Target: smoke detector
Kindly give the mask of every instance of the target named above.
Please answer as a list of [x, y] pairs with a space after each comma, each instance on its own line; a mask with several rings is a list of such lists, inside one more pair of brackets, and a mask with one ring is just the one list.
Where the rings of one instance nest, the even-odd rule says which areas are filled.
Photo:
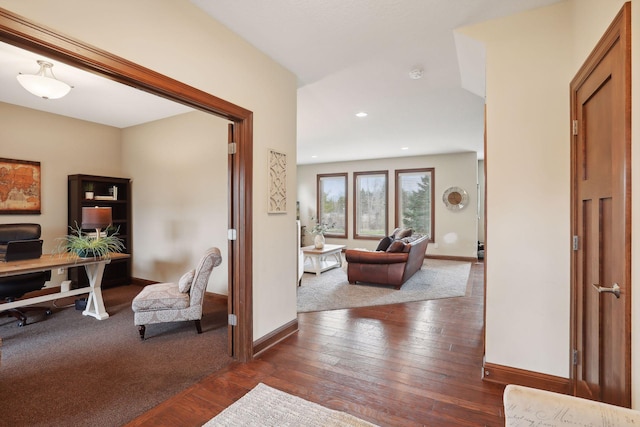
[[409, 73], [409, 77], [412, 79], [417, 79], [415, 80], [422, 78], [424, 73], [424, 70], [420, 68], [413, 68]]

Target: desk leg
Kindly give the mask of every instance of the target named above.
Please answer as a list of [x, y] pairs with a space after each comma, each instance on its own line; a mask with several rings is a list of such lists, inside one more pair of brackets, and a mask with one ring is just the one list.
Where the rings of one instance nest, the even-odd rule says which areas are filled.
[[89, 280], [90, 290], [86, 308], [82, 314], [94, 317], [99, 320], [103, 320], [109, 317], [109, 314], [106, 312], [101, 292], [101, 283], [105, 267], [105, 263], [96, 263], [98, 264], [85, 265], [85, 269]]

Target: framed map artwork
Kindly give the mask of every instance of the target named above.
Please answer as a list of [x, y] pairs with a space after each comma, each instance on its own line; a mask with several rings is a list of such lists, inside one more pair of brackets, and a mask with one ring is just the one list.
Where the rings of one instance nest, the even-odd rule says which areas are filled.
[[29, 161], [0, 158], [0, 214], [41, 214], [41, 183], [40, 162]]

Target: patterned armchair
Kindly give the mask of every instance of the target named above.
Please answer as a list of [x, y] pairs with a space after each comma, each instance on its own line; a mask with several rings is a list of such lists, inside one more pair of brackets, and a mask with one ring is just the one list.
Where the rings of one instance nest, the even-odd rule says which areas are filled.
[[222, 260], [219, 249], [214, 247], [207, 250], [195, 270], [191, 270], [183, 275], [177, 284], [173, 283], [161, 283], [148, 285], [132, 300], [132, 309], [134, 313], [134, 323], [138, 328], [141, 340], [144, 340], [145, 331], [148, 324], [193, 320], [198, 333], [202, 333], [201, 322], [203, 301], [208, 281], [214, 267], [220, 265]]

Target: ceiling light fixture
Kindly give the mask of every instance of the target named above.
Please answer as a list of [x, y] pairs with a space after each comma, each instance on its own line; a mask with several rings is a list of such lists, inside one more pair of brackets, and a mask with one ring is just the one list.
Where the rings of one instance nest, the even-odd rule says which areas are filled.
[[39, 97], [46, 99], [56, 99], [61, 98], [69, 93], [71, 86], [57, 79], [52, 71], [53, 64], [49, 62], [41, 60], [36, 61], [41, 66], [37, 74], [18, 74], [17, 79], [21, 86], [29, 92]]
[[410, 148], [408, 147], [401, 147], [401, 150], [407, 150]]
[[416, 80], [422, 78], [424, 73], [424, 70], [420, 68], [413, 68], [409, 73], [409, 77]]
[[365, 112], [359, 112], [355, 114], [357, 117], [362, 118], [367, 116], [368, 114]]

